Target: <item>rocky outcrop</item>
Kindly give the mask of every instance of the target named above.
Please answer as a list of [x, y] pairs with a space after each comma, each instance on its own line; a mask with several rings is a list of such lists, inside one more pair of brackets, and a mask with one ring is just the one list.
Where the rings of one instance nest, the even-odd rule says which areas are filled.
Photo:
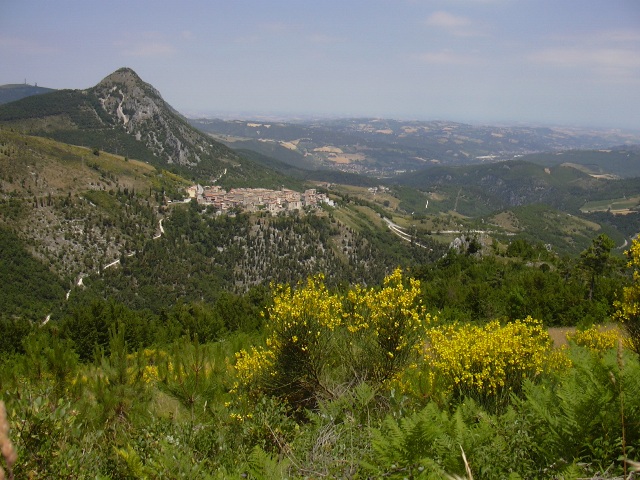
[[[157, 157], [164, 160], [168, 163], [186, 166], [196, 166], [201, 162], [202, 158], [212, 147], [212, 141], [189, 125], [182, 116], [169, 105], [155, 88], [142, 80], [134, 71], [128, 68], [122, 68], [108, 76], [89, 91], [97, 97], [104, 110], [111, 118], [116, 128], [121, 128], [141, 142]], [[226, 156], [233, 159], [233, 153], [229, 151]]]

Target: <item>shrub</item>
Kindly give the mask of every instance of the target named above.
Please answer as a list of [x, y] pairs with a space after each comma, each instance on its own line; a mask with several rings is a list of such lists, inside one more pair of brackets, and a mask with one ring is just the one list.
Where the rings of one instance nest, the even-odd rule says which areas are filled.
[[86, 409], [95, 411], [95, 424], [104, 429], [105, 433], [111, 434], [114, 438], [131, 428], [133, 418], [144, 418], [146, 413], [150, 395], [145, 378], [145, 359], [142, 352], [135, 356], [128, 355], [125, 339], [124, 327], [119, 323], [110, 328], [109, 353], [108, 357], [101, 349], [96, 351], [96, 368], [94, 373], [88, 380]]
[[404, 285], [401, 271], [397, 270], [385, 278], [381, 289], [367, 289], [356, 287], [350, 290], [346, 297], [344, 319], [349, 335], [345, 337], [349, 342], [342, 351], [351, 353], [350, 364], [354, 372], [358, 372], [362, 380], [371, 379], [378, 384], [383, 383], [399, 373], [423, 347], [427, 328], [432, 319], [419, 300], [421, 294], [420, 281], [409, 278], [408, 286]]
[[306, 283], [295, 290], [286, 284], [275, 287], [273, 304], [268, 310], [266, 347], [252, 348], [250, 353], [243, 351], [239, 353], [236, 368], [239, 374], [239, 378], [245, 385], [283, 398], [296, 405], [314, 405], [315, 395], [326, 388], [326, 380], [325, 375], [331, 363], [335, 362], [333, 334], [341, 322], [342, 307], [338, 297], [329, 293], [323, 282], [323, 277], [319, 275], [308, 279]]
[[158, 365], [148, 365], [143, 372], [143, 378], [152, 381], [156, 380], [161, 390], [178, 401], [189, 412], [191, 420], [195, 420], [196, 406], [198, 412], [205, 411], [207, 402], [215, 399], [216, 394], [221, 390], [220, 379], [224, 371], [216, 368], [217, 355], [212, 344], [201, 345], [197, 337], [192, 340], [186, 337], [174, 343], [169, 353], [149, 351], [153, 355], [159, 358]]
[[628, 338], [624, 337], [618, 329], [604, 329], [597, 326], [593, 326], [585, 330], [578, 330], [573, 333], [567, 333], [566, 337], [568, 341], [574, 343], [579, 346], [583, 346], [594, 352], [603, 353], [608, 350], [617, 347], [619, 342], [622, 342], [622, 345], [631, 349], [631, 344]]
[[616, 309], [615, 316], [621, 323], [624, 328], [627, 332], [634, 351], [640, 355], [640, 240], [634, 239], [630, 249], [624, 253], [629, 257], [628, 267], [633, 269], [632, 284], [624, 288], [622, 299], [614, 302]]
[[431, 387], [453, 394], [457, 398], [468, 396], [493, 404], [507, 401], [510, 394], [521, 390], [523, 380], [536, 377], [549, 368], [568, 361], [560, 355], [553, 354], [551, 339], [540, 321], [528, 317], [502, 326], [498, 321], [493, 321], [483, 326], [453, 324], [434, 328], [429, 333], [429, 346], [425, 355], [426, 366]]
[[376, 388], [383, 386], [409, 364], [424, 344], [427, 324], [432, 320], [419, 301], [420, 283], [416, 280], [405, 281], [399, 269], [385, 279], [382, 289], [353, 288], [344, 295], [328, 292], [321, 275], [310, 278], [296, 289], [284, 284], [275, 288], [273, 304], [267, 311], [265, 326], [267, 336], [266, 345], [238, 352], [236, 366], [238, 385], [255, 398], [262, 393], [278, 396], [299, 407], [315, 407], [319, 398], [333, 398], [346, 388], [370, 380]]

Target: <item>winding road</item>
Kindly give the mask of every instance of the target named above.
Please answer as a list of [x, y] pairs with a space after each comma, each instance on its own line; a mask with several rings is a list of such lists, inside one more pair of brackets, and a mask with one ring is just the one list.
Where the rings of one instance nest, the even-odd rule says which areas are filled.
[[406, 241], [414, 244], [422, 248], [431, 248], [421, 244], [415, 241], [410, 234], [406, 233], [403, 228], [393, 222], [389, 219], [383, 216], [383, 219], [387, 224], [390, 230], [402, 239]]
[[[161, 237], [165, 232], [162, 223], [164, 219], [160, 219], [158, 223], [159, 227], [159, 233], [153, 236], [153, 239], [157, 239]], [[76, 285], [78, 287], [84, 287], [83, 279], [88, 275], [80, 272]], [[102, 270], [116, 266], [120, 263], [120, 259], [118, 259], [104, 266]], [[42, 326], [46, 325], [49, 321], [51, 317], [52, 313], [49, 313], [40, 325]], [[71, 293], [72, 289], [67, 291], [65, 300], [68, 301]], [[128, 257], [135, 255], [135, 251], [125, 255]]]

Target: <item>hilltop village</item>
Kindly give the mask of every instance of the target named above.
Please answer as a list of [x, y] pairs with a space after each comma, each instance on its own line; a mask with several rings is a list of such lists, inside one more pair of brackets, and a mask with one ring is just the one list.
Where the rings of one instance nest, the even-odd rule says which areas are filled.
[[187, 193], [190, 199], [196, 199], [199, 204], [212, 206], [221, 214], [240, 209], [247, 212], [255, 212], [264, 211], [275, 215], [300, 210], [306, 207], [317, 208], [322, 202], [334, 207], [334, 202], [328, 198], [326, 194], [317, 192], [316, 189], [307, 189], [302, 193], [289, 189], [271, 190], [263, 188], [235, 188], [227, 191], [218, 186], [208, 186], [194, 185], [187, 188]]

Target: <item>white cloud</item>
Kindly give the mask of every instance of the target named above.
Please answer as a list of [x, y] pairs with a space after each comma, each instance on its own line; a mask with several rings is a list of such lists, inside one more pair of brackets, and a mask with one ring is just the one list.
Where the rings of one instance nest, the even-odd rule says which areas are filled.
[[462, 16], [455, 15], [445, 11], [438, 11], [431, 14], [427, 19], [425, 23], [427, 26], [441, 29], [452, 35], [464, 37], [481, 36], [482, 32], [474, 24], [470, 18]]
[[603, 31], [597, 34], [596, 33], [596, 38], [601, 38], [602, 40], [614, 42], [633, 42], [640, 43], [640, 31], [632, 30], [621, 29], [619, 30], [615, 30]]
[[580, 33], [576, 34], [566, 33], [550, 35], [546, 38], [553, 42], [559, 42], [565, 45], [572, 45], [577, 47], [586, 48], [586, 46], [598, 47], [626, 45], [628, 49], [632, 46], [636, 48], [640, 47], [640, 31], [627, 29], [613, 29], [609, 30], [604, 30], [589, 32], [589, 34]]
[[444, 11], [435, 12], [429, 16], [426, 22], [427, 25], [432, 26], [448, 29], [451, 29], [468, 26], [472, 23], [468, 18], [454, 15]]
[[608, 48], [594, 49], [566, 48], [555, 48], [541, 51], [533, 54], [532, 58], [542, 63], [548, 63], [566, 66], [599, 66], [629, 68], [633, 68], [640, 67], [640, 52], [633, 50]]
[[629, 82], [640, 83], [640, 32], [626, 29], [611, 29], [591, 32], [587, 34], [552, 36], [548, 39], [557, 44], [532, 52], [528, 57], [529, 61], [542, 66], [546, 65], [561, 69], [572, 69], [581, 71], [583, 75], [589, 75], [595, 79], [612, 83]]
[[560, 47], [551, 48], [535, 52], [529, 56], [530, 61], [543, 65], [548, 65], [560, 68], [585, 70], [598, 79], [613, 82], [640, 81], [640, 51], [635, 49], [619, 48], [597, 48]]

